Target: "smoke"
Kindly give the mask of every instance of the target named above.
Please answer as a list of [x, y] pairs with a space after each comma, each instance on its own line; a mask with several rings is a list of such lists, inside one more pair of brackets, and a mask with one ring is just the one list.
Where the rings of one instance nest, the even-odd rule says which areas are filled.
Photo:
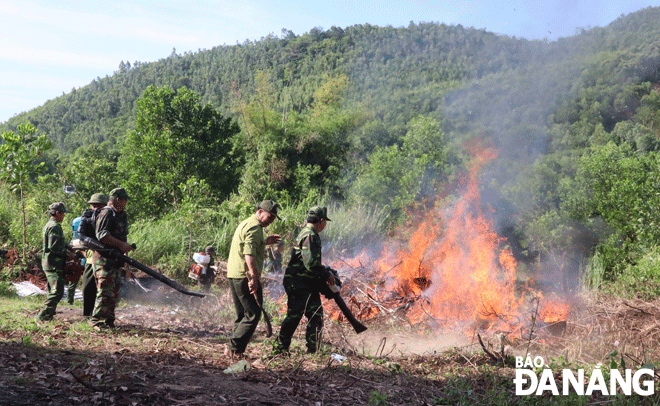
[[[511, 40], [509, 48], [503, 40], [494, 42], [482, 53], [489, 58], [499, 54], [504, 63], [500, 71], [477, 77], [445, 98], [443, 112], [447, 120], [452, 139], [459, 144], [467, 142], [470, 138], [479, 137], [489, 142], [498, 152], [498, 157], [483, 169], [480, 178], [482, 203], [492, 209], [493, 223], [498, 234], [506, 238], [517, 260], [528, 265], [533, 258], [537, 278], [561, 291], [575, 290], [579, 284], [579, 268], [583, 266], [588, 250], [595, 243], [595, 236], [576, 222], [563, 228], [566, 240], [578, 240], [574, 252], [567, 254], [564, 247], [549, 248], [544, 252], [531, 252], [528, 246], [524, 247], [521, 242], [530, 243], [529, 224], [521, 224], [525, 213], [538, 213], [539, 197], [512, 192], [524, 188], [534, 171], [534, 164], [552, 151], [553, 143], [550, 133], [553, 115], [562, 104], [573, 96], [571, 92], [580, 77], [586, 56], [569, 47], [567, 42], [546, 43], [538, 41]], [[476, 65], [486, 64], [486, 61], [475, 61]]]
[[[563, 298], [578, 287], [580, 270], [595, 236], [577, 223], [563, 224], [563, 239], [578, 242], [572, 251], [566, 247], [544, 247], [544, 251], [535, 251], [530, 245], [529, 226], [520, 214], [534, 212], [538, 197], [525, 198], [510, 192], [528, 180], [536, 162], [553, 150], [551, 131], [553, 113], [570, 97], [582, 70], [585, 55], [571, 55], [561, 44], [500, 38], [485, 45], [472, 64], [476, 67], [468, 83], [443, 97], [438, 119], [445, 122], [445, 132], [456, 149], [465, 153], [464, 167], [449, 185], [429, 176], [423, 190], [428, 191], [426, 210], [411, 214], [412, 221], [390, 234], [387, 241], [371, 244], [358, 256], [344, 258], [336, 251], [333, 265], [341, 269], [341, 275], [361, 286], [345, 286], [346, 295], [368, 296], [370, 300], [356, 300], [357, 311], [369, 317], [386, 312], [404, 311], [411, 323], [427, 322], [463, 328], [492, 328], [511, 331], [530, 322], [534, 305], [550, 315], [553, 305], [564, 320], [570, 308], [561, 306]], [[525, 284], [536, 282], [535, 289], [530, 290]]]

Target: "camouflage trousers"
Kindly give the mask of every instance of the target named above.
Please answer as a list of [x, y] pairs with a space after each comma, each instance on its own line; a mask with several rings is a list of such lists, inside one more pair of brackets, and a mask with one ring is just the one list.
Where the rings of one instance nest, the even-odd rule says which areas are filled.
[[70, 305], [74, 303], [75, 296], [75, 292], [77, 288], [78, 284], [78, 281], [74, 282], [68, 282], [67, 289], [67, 301]]
[[287, 314], [282, 322], [278, 338], [274, 348], [279, 351], [284, 351], [288, 350], [293, 336], [303, 316], [307, 318], [306, 332], [305, 336], [306, 340], [307, 351], [312, 353], [317, 351], [321, 338], [323, 326], [323, 310], [320, 295], [317, 289], [310, 285], [298, 283], [289, 283], [285, 280], [284, 286], [287, 294]]
[[115, 317], [115, 310], [119, 297], [121, 268], [117, 268], [104, 266], [100, 266], [93, 272], [96, 279], [97, 294], [95, 306], [92, 313], [91, 322], [92, 326], [107, 327], [114, 327]]
[[36, 317], [39, 320], [51, 320], [55, 314], [57, 305], [62, 298], [64, 293], [64, 287], [65, 283], [63, 275], [63, 270], [54, 270], [50, 271], [44, 271], [47, 279], [47, 297], [44, 306]]

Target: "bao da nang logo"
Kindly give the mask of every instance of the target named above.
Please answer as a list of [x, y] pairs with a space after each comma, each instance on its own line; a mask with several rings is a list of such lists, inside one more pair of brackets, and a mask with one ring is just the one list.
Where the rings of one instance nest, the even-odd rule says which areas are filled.
[[[640, 369], [634, 372], [628, 368], [622, 371], [616, 369], [604, 370], [600, 368], [594, 368], [591, 372], [589, 379], [585, 378], [585, 369], [579, 369], [575, 371], [569, 369], [562, 369], [558, 379], [561, 383], [562, 388], [561, 395], [569, 395], [571, 389], [578, 395], [589, 396], [596, 393], [600, 393], [605, 396], [617, 394], [617, 388], [622, 393], [629, 396], [633, 392], [641, 396], [654, 395], [654, 370], [646, 368]], [[516, 367], [514, 381], [516, 395], [542, 395], [546, 392], [556, 396], [560, 395], [554, 371], [546, 366], [543, 358], [539, 356], [533, 358], [516, 356]], [[539, 377], [534, 370], [527, 368], [543, 368]], [[609, 379], [605, 378], [609, 374]]]

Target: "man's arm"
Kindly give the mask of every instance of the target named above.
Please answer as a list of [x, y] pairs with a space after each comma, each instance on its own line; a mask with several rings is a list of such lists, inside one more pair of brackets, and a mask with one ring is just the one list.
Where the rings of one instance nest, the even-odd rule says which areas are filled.
[[97, 240], [106, 245], [117, 248], [125, 254], [135, 249], [129, 244], [113, 236], [110, 231], [111, 217], [109, 209], [105, 209], [100, 212], [96, 221], [96, 236]]
[[125, 254], [135, 249], [131, 245], [116, 238], [109, 234], [108, 234], [99, 240], [104, 244], [120, 249], [118, 250]]
[[325, 281], [329, 284], [334, 284], [334, 276], [330, 273], [327, 270], [322, 264], [321, 258], [322, 254], [321, 243], [317, 235], [309, 235], [301, 242], [301, 252], [303, 264], [315, 277]]
[[246, 275], [248, 279], [248, 286], [250, 290], [250, 293], [255, 293], [259, 287], [260, 281], [260, 275], [261, 277], [260, 271], [257, 270], [256, 259], [253, 255], [245, 254], [245, 258], [246, 264], [248, 268]]

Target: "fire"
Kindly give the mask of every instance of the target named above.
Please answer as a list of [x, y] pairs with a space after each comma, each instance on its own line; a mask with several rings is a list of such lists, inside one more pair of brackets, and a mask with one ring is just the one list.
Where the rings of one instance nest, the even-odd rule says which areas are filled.
[[546, 300], [541, 302], [541, 307], [539, 311], [539, 319], [546, 323], [552, 323], [566, 320], [568, 316], [570, 309], [570, 305], [567, 303], [563, 303], [559, 301], [554, 299]]
[[391, 268], [392, 274], [388, 281], [393, 290], [402, 295], [422, 296], [427, 300], [417, 300], [408, 315], [413, 323], [428, 317], [444, 324], [450, 321], [465, 325], [474, 322], [491, 326], [508, 322], [516, 313], [521, 299], [516, 299], [514, 289], [516, 261], [510, 251], [504, 245], [505, 241], [493, 231], [492, 220], [482, 211], [477, 179], [474, 170], [467, 179], [465, 192], [451, 207], [429, 211], [426, 218], [410, 239], [408, 249], [398, 249], [394, 258], [400, 260], [400, 266], [393, 262], [391, 255], [384, 255], [378, 263], [384, 277]]
[[[485, 147], [478, 151], [474, 148], [474, 166], [460, 183], [461, 192], [454, 200], [429, 210], [419, 219], [419, 224], [405, 244], [389, 241], [373, 264], [376, 273], [368, 276], [373, 280], [360, 289], [370, 300], [353, 301], [363, 317], [371, 317], [385, 311], [403, 309], [411, 323], [430, 322], [437, 325], [469, 331], [475, 328], [503, 331], [514, 331], [529, 318], [529, 312], [523, 308], [529, 297], [516, 293], [515, 276], [517, 263], [505, 240], [494, 231], [492, 209], [484, 207], [480, 198], [478, 175], [483, 165], [497, 157], [497, 151]], [[540, 318], [544, 320], [565, 320], [571, 306], [558, 301], [543, 303]], [[339, 268], [365, 269], [364, 264], [370, 264], [368, 253], [364, 252], [356, 258], [333, 264]]]

